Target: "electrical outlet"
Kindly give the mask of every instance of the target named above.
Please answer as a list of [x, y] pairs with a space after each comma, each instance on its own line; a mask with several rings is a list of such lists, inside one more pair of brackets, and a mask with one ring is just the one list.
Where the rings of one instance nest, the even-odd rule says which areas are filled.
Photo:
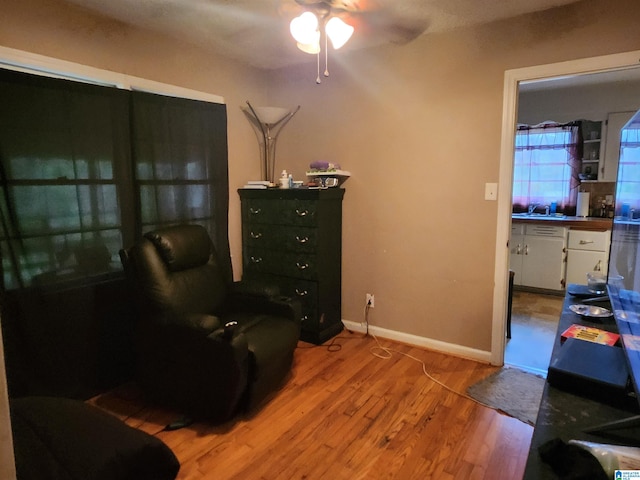
[[370, 308], [374, 308], [374, 302], [375, 298], [373, 294], [367, 293], [366, 296], [366, 306], [367, 304]]

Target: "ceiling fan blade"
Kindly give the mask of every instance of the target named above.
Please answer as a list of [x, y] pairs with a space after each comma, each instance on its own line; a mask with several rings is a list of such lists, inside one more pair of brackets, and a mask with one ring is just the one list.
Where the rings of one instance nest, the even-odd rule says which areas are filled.
[[347, 14], [342, 18], [355, 27], [358, 34], [364, 37], [379, 37], [381, 43], [385, 43], [389, 42], [402, 45], [410, 42], [426, 32], [430, 23], [428, 18], [424, 15], [405, 15], [391, 9], [379, 9]]

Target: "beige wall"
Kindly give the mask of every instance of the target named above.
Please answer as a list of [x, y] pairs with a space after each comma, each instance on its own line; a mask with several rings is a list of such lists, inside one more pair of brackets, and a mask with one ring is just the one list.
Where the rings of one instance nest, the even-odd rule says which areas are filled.
[[176, 40], [134, 30], [120, 23], [100, 20], [79, 9], [61, 6], [51, 0], [4, 0], [0, 24], [0, 45], [19, 49], [222, 95], [228, 104], [231, 201], [230, 238], [236, 275], [240, 272], [240, 237], [239, 204], [235, 191], [245, 180], [259, 176], [257, 142], [239, 107], [247, 100], [290, 106], [301, 104], [302, 109], [283, 131], [279, 141], [277, 169], [287, 168], [301, 179], [308, 163], [316, 158], [337, 161], [354, 175], [345, 186], [343, 257], [343, 319], [362, 322], [365, 292], [376, 294], [376, 305], [370, 316], [371, 323], [384, 328], [481, 351], [490, 351], [497, 203], [483, 200], [485, 183], [498, 181], [503, 81], [505, 69], [638, 49], [637, 28], [640, 15], [634, 0], [589, 0], [574, 7], [450, 33], [425, 36], [404, 47], [392, 46], [363, 51], [332, 54], [332, 76], [320, 85], [315, 85], [315, 61], [276, 72], [261, 72]]
[[278, 72], [274, 80], [274, 103], [302, 103], [302, 110], [283, 134], [279, 157], [299, 177], [310, 160], [323, 159], [338, 162], [354, 176], [345, 184], [343, 258], [343, 319], [362, 321], [365, 292], [376, 294], [375, 309], [369, 314], [372, 325], [483, 351], [490, 351], [497, 214], [496, 202], [484, 201], [484, 183], [498, 180], [504, 70], [639, 49], [640, 41], [637, 32], [640, 11], [634, 1], [585, 1], [572, 7], [445, 34], [425, 36], [404, 47], [390, 47], [331, 56], [333, 76], [316, 86], [314, 59], [306, 65]]

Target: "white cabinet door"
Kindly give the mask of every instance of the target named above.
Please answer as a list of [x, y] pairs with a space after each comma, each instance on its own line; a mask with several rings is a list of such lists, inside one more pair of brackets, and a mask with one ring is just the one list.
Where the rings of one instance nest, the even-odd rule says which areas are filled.
[[511, 236], [509, 245], [510, 249], [510, 264], [509, 266], [510, 270], [514, 271], [514, 285], [522, 285], [522, 273], [525, 243], [524, 242], [525, 237], [521, 234], [512, 234]]
[[567, 255], [566, 284], [578, 284], [585, 285], [587, 282], [586, 274], [589, 272], [599, 271], [606, 275], [607, 272], [608, 252], [581, 250], [575, 250], [569, 249]]
[[564, 255], [565, 239], [560, 237], [531, 236], [527, 235], [526, 240], [525, 251], [523, 257], [523, 266], [522, 285], [526, 286], [556, 290], [562, 290], [564, 287]]

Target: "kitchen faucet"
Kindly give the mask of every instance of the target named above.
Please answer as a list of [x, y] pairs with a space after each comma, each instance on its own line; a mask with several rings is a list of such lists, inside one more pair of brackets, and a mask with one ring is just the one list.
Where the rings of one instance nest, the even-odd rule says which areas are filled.
[[[534, 214], [535, 210], [541, 205], [537, 203], [533, 203], [528, 206], [528, 214], [530, 215]], [[545, 211], [544, 215], [548, 216], [549, 214], [550, 216], [550, 208], [549, 204], [544, 206]]]

